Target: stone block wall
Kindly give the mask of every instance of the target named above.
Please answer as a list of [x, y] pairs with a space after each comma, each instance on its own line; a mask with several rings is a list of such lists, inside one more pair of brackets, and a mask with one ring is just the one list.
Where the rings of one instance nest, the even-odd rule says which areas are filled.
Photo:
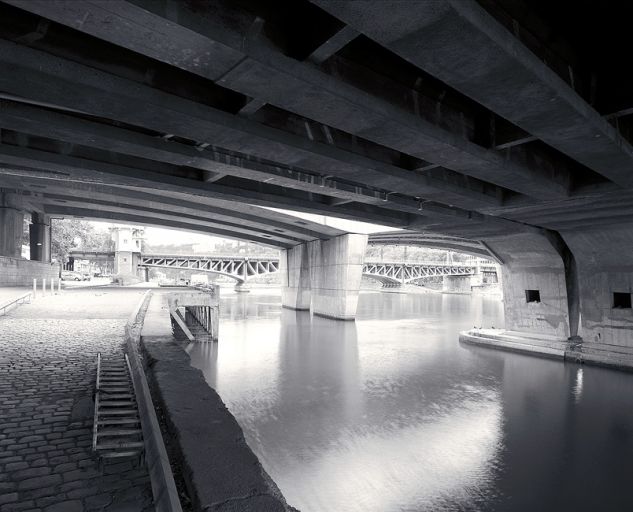
[[0, 256], [0, 286], [32, 286], [33, 279], [37, 279], [39, 283], [43, 277], [48, 281], [59, 277], [60, 273], [58, 264], [33, 261], [19, 258], [5, 257]]

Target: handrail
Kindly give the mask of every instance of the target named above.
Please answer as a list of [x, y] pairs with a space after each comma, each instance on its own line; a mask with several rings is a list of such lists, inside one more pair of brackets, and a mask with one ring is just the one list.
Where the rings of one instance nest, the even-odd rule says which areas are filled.
[[6, 309], [11, 306], [25, 300], [28, 297], [30, 303], [32, 292], [30, 292], [25, 294], [24, 295], [6, 302], [1, 305], [0, 306], [0, 310], [4, 311], [3, 312], [3, 315], [6, 314]]

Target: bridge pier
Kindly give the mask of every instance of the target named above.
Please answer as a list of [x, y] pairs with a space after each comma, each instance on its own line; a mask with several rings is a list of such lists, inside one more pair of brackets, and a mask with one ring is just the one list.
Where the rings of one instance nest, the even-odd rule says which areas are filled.
[[281, 252], [280, 264], [281, 284], [282, 306], [288, 308], [298, 310], [309, 310], [311, 302], [311, 294], [310, 271], [309, 253], [307, 244], [301, 244]]
[[445, 275], [442, 279], [442, 293], [467, 294], [471, 293], [471, 279], [472, 279], [470, 275]]
[[21, 241], [23, 226], [24, 216], [23, 212], [13, 207], [0, 202], [0, 256], [19, 258], [21, 257]]
[[358, 300], [365, 248], [367, 243], [367, 235], [347, 234], [327, 240], [317, 240], [286, 250], [281, 258], [282, 286], [282, 305], [288, 308], [302, 310], [310, 309], [314, 314], [337, 319], [351, 320], [355, 318]]
[[569, 345], [568, 338], [575, 334], [577, 314], [574, 313], [577, 302], [577, 289], [574, 285], [573, 258], [564, 241], [558, 235], [543, 233], [519, 233], [485, 241], [503, 263], [501, 268], [504, 302], [505, 329], [475, 329], [460, 333], [460, 340], [468, 343], [542, 354], [554, 357], [564, 358]]
[[601, 226], [599, 229], [565, 233], [563, 237], [573, 252], [577, 267], [578, 307], [582, 314], [578, 332], [578, 337], [572, 348], [572, 355], [579, 360], [633, 367], [633, 310], [631, 305], [633, 289], [633, 233], [630, 224], [622, 225], [607, 227]]
[[49, 216], [33, 213], [32, 216], [32, 222], [29, 227], [30, 249], [30, 259], [35, 261], [46, 262], [51, 262], [51, 221]]

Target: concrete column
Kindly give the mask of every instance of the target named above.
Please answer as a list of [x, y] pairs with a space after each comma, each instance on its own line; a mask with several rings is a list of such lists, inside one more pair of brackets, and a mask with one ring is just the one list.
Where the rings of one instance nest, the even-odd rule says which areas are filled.
[[36, 261], [47, 262], [51, 262], [51, 232], [50, 217], [36, 213], [32, 213], [32, 222], [29, 227], [30, 249], [30, 259]]
[[442, 282], [442, 293], [466, 294], [471, 293], [471, 275], [444, 275]]
[[568, 291], [565, 264], [561, 255], [561, 248], [556, 246], [550, 237], [536, 233], [519, 233], [485, 241], [503, 261], [501, 268], [504, 300], [505, 326], [507, 330], [520, 331], [531, 333], [540, 333], [566, 339], [571, 335], [569, 316]]
[[367, 235], [355, 234], [349, 234], [326, 240], [316, 240], [308, 243], [310, 270], [310, 281], [312, 298], [311, 303], [311, 310], [314, 314], [337, 319], [354, 320], [356, 313], [365, 251], [367, 243]]
[[581, 318], [579, 334], [585, 342], [614, 346], [633, 348], [633, 310], [630, 306], [633, 299], [633, 228], [632, 224], [620, 224], [596, 229], [562, 233], [563, 237], [573, 252], [577, 268], [577, 278]]
[[309, 252], [306, 244], [302, 244], [280, 252], [280, 260], [282, 307], [298, 310], [310, 310], [311, 298], [310, 267], [309, 262]]
[[21, 257], [21, 240], [23, 229], [24, 215], [22, 211], [8, 206], [3, 206], [0, 202], [0, 256], [19, 258]]

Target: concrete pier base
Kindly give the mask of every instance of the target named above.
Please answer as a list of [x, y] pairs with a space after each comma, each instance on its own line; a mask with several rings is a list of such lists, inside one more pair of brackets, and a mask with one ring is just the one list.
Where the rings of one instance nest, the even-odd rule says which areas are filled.
[[467, 294], [471, 293], [471, 276], [456, 276], [452, 275], [452, 276], [447, 275], [443, 276], [442, 283], [442, 293]]
[[367, 242], [367, 235], [349, 234], [326, 240], [317, 240], [286, 250], [281, 258], [282, 292], [282, 305], [288, 308], [302, 310], [310, 309], [314, 314], [336, 319], [351, 320], [355, 318], [361, 279], [364, 254]]

